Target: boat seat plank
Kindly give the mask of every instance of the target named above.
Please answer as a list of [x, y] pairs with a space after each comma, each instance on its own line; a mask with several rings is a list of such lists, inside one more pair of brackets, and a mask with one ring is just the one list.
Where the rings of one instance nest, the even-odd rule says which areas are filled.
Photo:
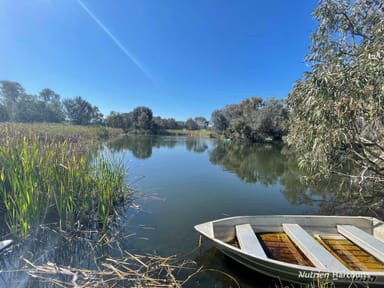
[[288, 235], [291, 239], [301, 250], [316, 267], [317, 267], [334, 271], [348, 271], [348, 269], [341, 263], [329, 252], [322, 246], [308, 233], [300, 226], [297, 224], [282, 224], [284, 232]]
[[247, 253], [252, 255], [253, 256], [261, 258], [267, 258], [267, 256], [264, 250], [254, 232], [250, 224], [244, 224], [240, 225], [235, 225], [236, 230], [236, 234], [239, 244], [240, 248]]
[[337, 225], [338, 232], [363, 249], [379, 260], [384, 262], [384, 242], [381, 241], [375, 238], [371, 235], [355, 226], [351, 225]]

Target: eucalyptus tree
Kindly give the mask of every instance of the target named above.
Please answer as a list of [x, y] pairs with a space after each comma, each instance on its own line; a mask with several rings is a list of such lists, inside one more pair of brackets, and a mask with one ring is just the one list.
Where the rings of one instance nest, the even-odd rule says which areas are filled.
[[185, 125], [186, 129], [189, 130], [198, 130], [199, 128], [199, 127], [196, 121], [191, 118], [190, 118], [186, 120]]
[[113, 111], [107, 116], [107, 117], [105, 121], [106, 125], [110, 127], [116, 128], [120, 128], [124, 130], [124, 132], [128, 132], [132, 127], [133, 123], [133, 114], [132, 112], [126, 113], [120, 113]]
[[44, 115], [41, 103], [39, 102], [35, 96], [24, 93], [20, 97], [17, 102], [17, 105], [14, 107], [13, 112], [12, 121], [18, 122], [22, 122], [26, 123], [31, 122], [43, 122], [44, 120]]
[[214, 111], [211, 116], [211, 120], [216, 131], [228, 138], [236, 140], [251, 142], [264, 142], [268, 140], [280, 141], [286, 135], [288, 128], [288, 111], [287, 106], [284, 100], [280, 99], [269, 98], [265, 100], [259, 97], [252, 97], [243, 100], [241, 103], [228, 105], [223, 109]]
[[2, 109], [1, 116], [2, 120], [12, 121], [19, 122], [39, 122], [43, 121], [43, 117], [44, 113], [42, 113], [40, 104], [36, 96], [27, 94], [21, 84], [17, 82], [4, 80], [0, 82], [1, 86], [0, 89], [0, 93], [2, 105]]
[[177, 121], [173, 118], [162, 118], [159, 116], [155, 116], [157, 117], [153, 117], [152, 122], [153, 120], [153, 128], [154, 132], [158, 132], [165, 129], [177, 129], [181, 128]]
[[78, 125], [101, 124], [103, 116], [97, 107], [92, 105], [91, 103], [79, 96], [72, 99], [64, 99], [63, 104], [65, 108], [67, 118], [74, 124]]
[[222, 133], [228, 128], [229, 124], [229, 120], [225, 115], [225, 111], [222, 109], [218, 110], [215, 110], [211, 115], [211, 121], [214, 128], [214, 129], [220, 133]]
[[8, 111], [7, 110], [6, 106], [5, 106], [2, 104], [0, 104], [0, 122], [8, 121], [9, 119]]
[[202, 116], [198, 116], [194, 118], [194, 120], [198, 126], [199, 129], [207, 129], [209, 124], [209, 121], [204, 117]]
[[1, 80], [3, 81], [0, 81], [1, 86], [0, 87], [0, 93], [2, 105], [4, 106], [7, 111], [7, 115], [6, 115], [9, 120], [13, 121], [15, 120], [17, 111], [16, 111], [18, 103], [25, 93], [25, 89], [17, 82], [5, 80]]
[[63, 105], [60, 99], [60, 95], [55, 92], [51, 89], [50, 88], [46, 88], [39, 92], [38, 98], [41, 104], [40, 104], [43, 121], [48, 122], [63, 122], [65, 119], [65, 114]]
[[140, 106], [135, 108], [132, 112], [132, 118], [133, 124], [135, 129], [143, 130], [147, 130], [148, 131], [152, 129], [153, 111], [149, 108], [144, 106]]
[[309, 168], [315, 175], [328, 175], [333, 172], [341, 173], [343, 165], [353, 162], [359, 169], [349, 175], [362, 185], [366, 184], [372, 188], [372, 183], [384, 183], [384, 45], [384, 2], [380, 0], [321, 0], [313, 14], [318, 23], [317, 29], [312, 36], [312, 44], [311, 51], [306, 59], [311, 69], [296, 83], [288, 98], [288, 104], [292, 113], [292, 118], [287, 143], [298, 152], [300, 166]]
[[260, 136], [264, 138], [271, 138], [275, 141], [281, 141], [283, 137], [288, 133], [288, 123], [289, 115], [287, 106], [285, 100], [281, 99], [276, 99], [272, 97], [264, 101], [264, 105], [258, 112], [252, 124], [252, 128], [257, 131]]

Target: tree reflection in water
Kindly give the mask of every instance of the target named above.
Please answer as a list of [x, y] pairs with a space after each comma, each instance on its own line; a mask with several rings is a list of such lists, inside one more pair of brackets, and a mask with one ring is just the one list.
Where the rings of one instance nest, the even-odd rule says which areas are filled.
[[[383, 218], [384, 213], [381, 208], [383, 200], [367, 195], [361, 195], [358, 182], [351, 182], [349, 178], [338, 175], [331, 175], [326, 179], [311, 179], [309, 172], [299, 169], [295, 155], [288, 153], [286, 147], [282, 144], [257, 144], [226, 142], [218, 142], [214, 149], [209, 151], [209, 155], [211, 163], [221, 166], [225, 170], [236, 174], [239, 178], [248, 183], [254, 183], [258, 182], [266, 186], [280, 184], [281, 191], [289, 202], [294, 205], [318, 203], [320, 214], [359, 215], [368, 215]], [[353, 169], [351, 166], [344, 169]]]
[[201, 153], [206, 151], [208, 147], [206, 140], [201, 138], [180, 136], [181, 137], [173, 136], [169, 136], [143, 135], [132, 135], [123, 137], [107, 144], [108, 149], [113, 152], [121, 152], [127, 150], [131, 151], [133, 156], [138, 159], [146, 159], [151, 157], [153, 148], [159, 148], [164, 147], [173, 148], [179, 145], [185, 145], [186, 149], [191, 152]]
[[281, 145], [259, 144], [251, 144], [228, 142], [218, 142], [216, 147], [211, 151], [209, 153], [211, 163], [222, 166], [224, 170], [234, 173], [242, 180], [248, 183], [254, 183], [259, 182], [267, 186], [270, 185], [276, 184], [287, 168], [287, 160], [285, 156], [280, 153], [282, 147]]

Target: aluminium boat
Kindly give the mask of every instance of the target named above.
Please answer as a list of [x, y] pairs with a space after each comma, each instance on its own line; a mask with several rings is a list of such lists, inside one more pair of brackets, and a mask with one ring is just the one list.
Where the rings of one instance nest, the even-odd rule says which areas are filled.
[[261, 215], [259, 216], [242, 216], [226, 218], [207, 222], [194, 226], [197, 231], [212, 242], [214, 246], [236, 261], [254, 270], [272, 277], [295, 283], [311, 283], [321, 281], [348, 285], [352, 283], [383, 287], [384, 283], [384, 222], [372, 217], [352, 216], [322, 216], [300, 215]]

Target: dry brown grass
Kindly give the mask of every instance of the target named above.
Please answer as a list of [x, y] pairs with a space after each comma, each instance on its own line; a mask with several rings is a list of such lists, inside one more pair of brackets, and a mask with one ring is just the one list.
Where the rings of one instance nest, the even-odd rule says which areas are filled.
[[124, 250], [124, 256], [117, 258], [107, 258], [94, 270], [60, 266], [50, 262], [43, 265], [36, 265], [25, 259], [24, 260], [28, 265], [26, 272], [34, 278], [42, 282], [53, 284], [59, 287], [96, 287], [100, 288], [109, 287], [182, 287], [185, 282], [188, 281], [189, 277], [183, 280], [179, 280], [175, 274], [180, 270], [191, 269], [196, 270], [194, 262], [190, 261], [185, 261], [178, 263], [176, 256], [164, 257], [153, 255], [144, 255], [132, 254]]

